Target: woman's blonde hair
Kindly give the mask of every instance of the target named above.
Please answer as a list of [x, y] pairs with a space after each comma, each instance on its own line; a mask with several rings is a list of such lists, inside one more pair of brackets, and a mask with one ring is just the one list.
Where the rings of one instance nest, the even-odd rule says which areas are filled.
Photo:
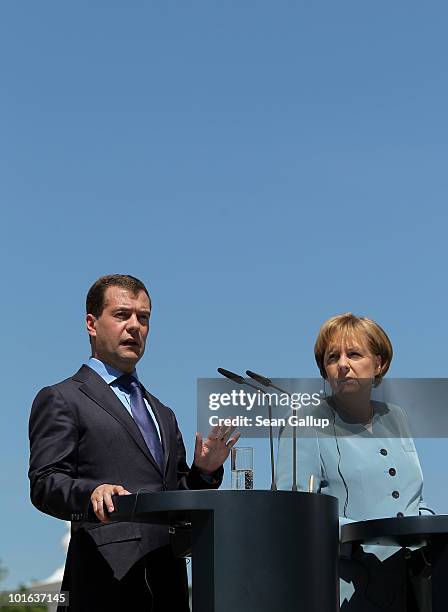
[[393, 355], [393, 349], [389, 338], [383, 329], [374, 321], [366, 317], [359, 317], [351, 313], [346, 313], [329, 318], [321, 327], [314, 348], [315, 358], [321, 374], [325, 380], [327, 377], [324, 361], [326, 351], [331, 342], [336, 338], [341, 336], [346, 337], [355, 337], [361, 334], [366, 338], [368, 346], [372, 354], [380, 356], [381, 362], [380, 372], [375, 377], [374, 386], [378, 386], [389, 368]]

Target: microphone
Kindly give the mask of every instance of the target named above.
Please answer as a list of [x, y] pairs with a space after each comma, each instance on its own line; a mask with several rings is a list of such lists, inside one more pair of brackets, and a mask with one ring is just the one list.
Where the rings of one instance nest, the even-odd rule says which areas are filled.
[[[292, 436], [293, 453], [292, 462], [293, 460], [292, 469], [292, 490], [297, 492], [297, 468], [296, 464], [297, 452], [297, 425], [293, 425], [293, 438]], [[271, 387], [287, 395], [291, 399], [291, 394], [285, 390], [272, 383], [272, 380], [262, 375], [246, 369], [246, 373], [249, 377], [267, 387]], [[291, 400], [291, 410], [296, 412], [296, 408], [293, 406], [293, 402]]]
[[[270, 490], [276, 492], [277, 488], [275, 477], [274, 457], [272, 423], [272, 410], [269, 400], [268, 405], [269, 431], [270, 449], [271, 475], [271, 483]], [[239, 384], [248, 386], [255, 389], [265, 395], [266, 395], [266, 391], [248, 381], [239, 375], [223, 368], [218, 368], [217, 371], [223, 376]]]
[[262, 394], [266, 394], [266, 392], [258, 386], [254, 385], [241, 376], [235, 373], [225, 369], [221, 368], [217, 368], [217, 371], [223, 376], [239, 384], [248, 386], [253, 388]]
[[244, 384], [244, 381], [245, 382], [243, 377], [237, 374], [223, 368], [217, 368], [217, 371], [223, 376], [239, 384]]
[[272, 385], [272, 381], [268, 378], [256, 373], [249, 370], [246, 370], [246, 374], [251, 378], [258, 381], [260, 383], [265, 386], [270, 386]]

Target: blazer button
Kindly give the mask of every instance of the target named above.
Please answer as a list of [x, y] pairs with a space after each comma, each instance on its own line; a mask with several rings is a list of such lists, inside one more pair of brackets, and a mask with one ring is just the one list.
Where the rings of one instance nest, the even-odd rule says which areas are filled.
[[405, 515], [401, 512], [398, 512], [396, 516], [400, 518], [404, 516]]
[[380, 448], [380, 453], [384, 456], [386, 456], [388, 453], [386, 449], [382, 448], [381, 450]]
[[395, 468], [390, 468], [389, 470], [389, 474], [392, 476], [395, 476], [396, 475], [396, 471]]
[[398, 499], [400, 495], [398, 491], [393, 491], [392, 493], [392, 497], [396, 499]]

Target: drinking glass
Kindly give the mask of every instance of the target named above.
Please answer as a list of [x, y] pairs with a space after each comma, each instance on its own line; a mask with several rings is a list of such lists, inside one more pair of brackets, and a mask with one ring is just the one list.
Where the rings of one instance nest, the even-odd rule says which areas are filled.
[[231, 486], [232, 490], [253, 490], [253, 447], [235, 447], [231, 449]]

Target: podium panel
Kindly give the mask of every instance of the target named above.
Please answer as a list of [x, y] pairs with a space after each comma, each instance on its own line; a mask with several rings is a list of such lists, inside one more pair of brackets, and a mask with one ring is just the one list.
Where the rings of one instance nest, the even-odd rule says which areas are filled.
[[338, 612], [338, 519], [336, 498], [311, 493], [280, 491], [190, 491], [171, 491], [114, 497], [115, 511], [110, 517], [116, 520], [155, 523], [168, 525], [191, 524], [192, 546], [193, 612], [267, 612]]
[[448, 595], [447, 583], [448, 567], [448, 515], [435, 515], [433, 516], [409, 516], [370, 520], [350, 523], [342, 527], [341, 534], [341, 543], [347, 555], [350, 555], [351, 549], [362, 544], [375, 544], [384, 546], [419, 547], [425, 546], [429, 560], [428, 572], [431, 577], [430, 583], [432, 603], [431, 607], [433, 612], [446, 612]]

